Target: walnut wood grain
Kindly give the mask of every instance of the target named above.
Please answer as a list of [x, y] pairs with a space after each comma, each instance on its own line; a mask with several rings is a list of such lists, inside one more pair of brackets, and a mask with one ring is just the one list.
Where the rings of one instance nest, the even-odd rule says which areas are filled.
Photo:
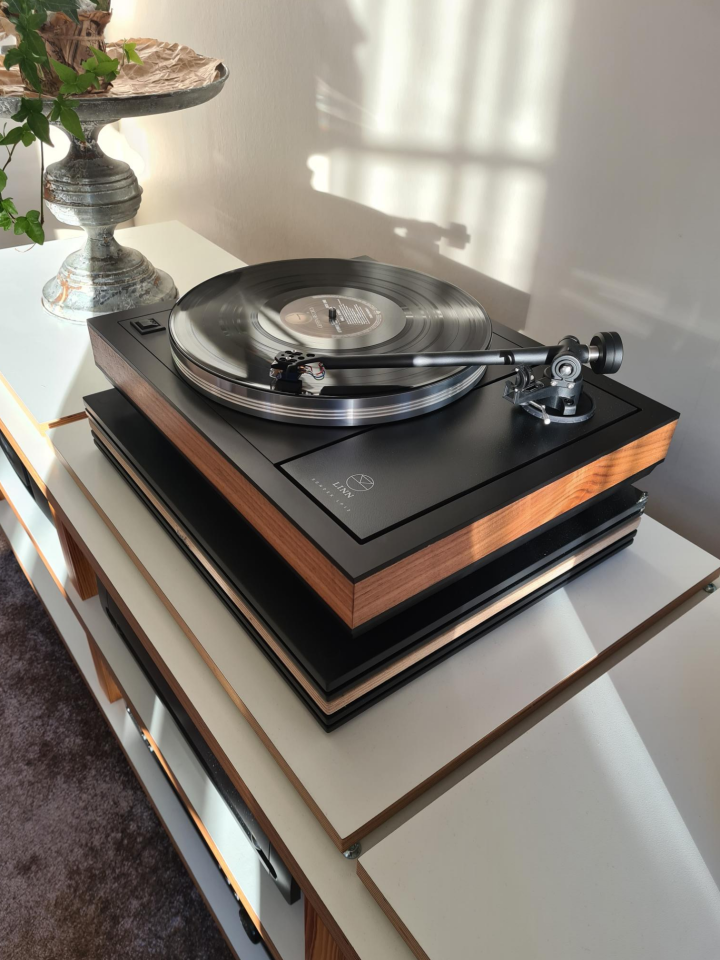
[[65, 526], [53, 510], [56, 523], [56, 527], [63, 554], [71, 581], [81, 600], [85, 601], [97, 595], [98, 591], [96, 575], [85, 555]]
[[95, 668], [99, 684], [109, 702], [113, 703], [123, 698], [123, 694], [105, 658], [90, 633], [86, 632], [86, 636]]
[[676, 425], [672, 422], [622, 447], [435, 542], [354, 584], [232, 465], [102, 338], [91, 329], [95, 360], [112, 382], [127, 395], [260, 533], [349, 627], [354, 629], [445, 580], [523, 536], [660, 462], [665, 456]]
[[355, 588], [354, 624], [361, 624], [423, 591], [545, 524], [659, 462], [665, 457], [677, 423], [673, 422], [559, 479], [359, 582]]
[[325, 925], [308, 900], [306, 898], [304, 919], [305, 929], [305, 960], [347, 960], [345, 956]]

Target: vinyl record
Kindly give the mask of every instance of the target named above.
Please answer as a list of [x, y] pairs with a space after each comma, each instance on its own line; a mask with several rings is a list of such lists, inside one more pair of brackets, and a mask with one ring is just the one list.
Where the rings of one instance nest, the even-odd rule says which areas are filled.
[[491, 336], [491, 323], [480, 304], [457, 287], [417, 272], [368, 260], [304, 259], [255, 264], [205, 281], [180, 299], [168, 320], [172, 354], [180, 374], [198, 390], [220, 403], [253, 415], [287, 422], [332, 425], [372, 424], [415, 416], [443, 406], [470, 390], [483, 376], [485, 367], [421, 367], [398, 369], [327, 370], [322, 381], [304, 376], [302, 393], [290, 394], [279, 390], [269, 371], [275, 356], [283, 351], [377, 353], [380, 365], [383, 353], [414, 353], [487, 349]]

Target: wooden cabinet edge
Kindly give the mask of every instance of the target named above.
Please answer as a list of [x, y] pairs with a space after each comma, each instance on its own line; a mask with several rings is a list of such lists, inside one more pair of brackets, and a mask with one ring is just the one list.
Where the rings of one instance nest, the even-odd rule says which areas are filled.
[[54, 502], [51, 497], [49, 501], [52, 510], [60, 543], [70, 579], [81, 600], [85, 601], [98, 595], [98, 589], [95, 573], [85, 554], [59, 515]]
[[87, 640], [95, 668], [99, 684], [109, 702], [114, 703], [123, 698], [123, 693], [118, 684], [113, 673], [91, 634], [85, 631]]
[[309, 901], [305, 898], [305, 913], [304, 917], [305, 933], [305, 960], [348, 960], [345, 955]]

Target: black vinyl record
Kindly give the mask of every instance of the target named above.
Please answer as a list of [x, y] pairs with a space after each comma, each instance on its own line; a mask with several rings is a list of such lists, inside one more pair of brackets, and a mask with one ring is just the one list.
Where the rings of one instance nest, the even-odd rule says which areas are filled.
[[287, 350], [319, 353], [377, 353], [379, 365], [383, 353], [453, 352], [486, 349], [491, 339], [491, 323], [480, 304], [457, 287], [417, 272], [368, 260], [308, 259], [273, 262], [250, 266], [205, 281], [180, 299], [168, 321], [173, 358], [182, 377], [213, 400], [254, 415], [289, 422], [345, 426], [388, 421], [415, 416], [443, 406], [470, 390], [483, 376], [485, 367], [418, 367], [395, 369], [328, 370], [320, 381], [304, 375], [300, 394], [279, 391], [269, 369], [276, 355]]

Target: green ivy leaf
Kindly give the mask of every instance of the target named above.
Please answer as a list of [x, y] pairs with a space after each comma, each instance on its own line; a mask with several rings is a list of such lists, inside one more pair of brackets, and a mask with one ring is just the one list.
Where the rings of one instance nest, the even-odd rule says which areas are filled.
[[60, 112], [65, 102], [65, 97], [61, 93], [53, 102], [49, 117], [50, 122], [57, 122], [60, 118]]
[[119, 68], [119, 61], [116, 59], [107, 59], [109, 60], [99, 62], [92, 72], [99, 76], [107, 76], [111, 73], [116, 75]]
[[26, 55], [21, 55], [19, 62], [20, 69], [24, 79], [36, 92], [40, 93], [42, 89], [40, 75], [38, 71], [37, 65], [31, 58]]
[[21, 140], [24, 146], [27, 147], [34, 143], [37, 138], [30, 128], [25, 123], [21, 128]]
[[31, 222], [39, 223], [41, 218], [41, 213], [37, 210], [30, 210], [26, 215], [27, 220]]
[[8, 198], [0, 202], [0, 206], [2, 209], [2, 211], [12, 216], [17, 216], [18, 212], [16, 208], [12, 199]]
[[20, 63], [21, 57], [20, 50], [16, 47], [12, 47], [4, 54], [4, 65], [7, 70]]
[[22, 99], [20, 108], [11, 118], [12, 120], [20, 123], [30, 116], [37, 113], [42, 113], [43, 105], [41, 99], [25, 98]]
[[63, 83], [59, 91], [63, 94], [81, 94], [94, 85], [99, 86], [99, 81], [93, 73], [80, 74], [75, 81], [71, 83]]
[[85, 137], [78, 115], [75, 110], [68, 106], [62, 106], [60, 112], [59, 118], [61, 123], [70, 134], [83, 142]]
[[83, 67], [86, 71], [95, 72], [98, 62], [97, 57], [93, 56], [87, 60], [82, 64]]
[[8, 214], [4, 212], [0, 212], [0, 228], [7, 232], [13, 225], [12, 219]]
[[4, 190], [7, 184], [7, 175], [4, 170], [0, 170], [0, 194]]
[[14, 235], [20, 235], [26, 232], [26, 228], [28, 225], [28, 220], [24, 217], [18, 217], [14, 223]]
[[22, 127], [15, 127], [8, 132], [0, 141], [0, 145], [7, 146], [11, 146], [20, 142], [22, 138]]
[[44, 12], [32, 12], [27, 15], [25, 19], [28, 27], [31, 30], [37, 30], [46, 23], [47, 14]]
[[128, 42], [123, 45], [123, 50], [128, 61], [141, 65], [144, 63], [136, 51], [136, 42]]
[[41, 113], [32, 113], [28, 118], [27, 123], [31, 131], [44, 143], [50, 146], [53, 145], [50, 136], [50, 129], [48, 119]]
[[50, 59], [50, 63], [54, 71], [63, 82], [70, 83], [74, 82], [78, 76], [77, 72], [72, 68], [53, 59]]
[[45, 236], [42, 225], [38, 222], [30, 220], [29, 215], [26, 219], [25, 231], [29, 238], [35, 243], [39, 245], [44, 244]]
[[[39, 33], [28, 24], [29, 29], [22, 30], [22, 42], [25, 47], [28, 54], [40, 63], [46, 63], [48, 59], [45, 43]], [[18, 30], [23, 29], [18, 24]]]
[[89, 48], [92, 53], [99, 63], [108, 62], [112, 60], [112, 59], [107, 53], [100, 50], [91, 46]]

